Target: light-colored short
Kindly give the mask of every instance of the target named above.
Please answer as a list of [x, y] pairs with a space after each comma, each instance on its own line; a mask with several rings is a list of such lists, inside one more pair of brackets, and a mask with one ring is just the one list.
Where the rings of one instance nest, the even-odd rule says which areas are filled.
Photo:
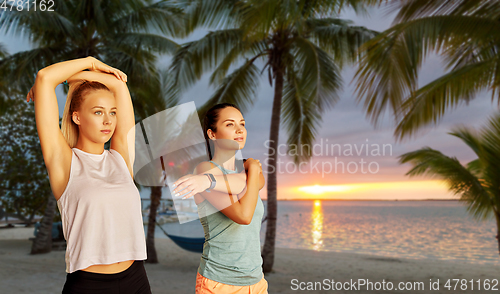
[[197, 273], [195, 293], [198, 294], [268, 294], [268, 284], [264, 277], [257, 283], [252, 285], [246, 286], [240, 286], [230, 285], [214, 281], [203, 276], [199, 273]]

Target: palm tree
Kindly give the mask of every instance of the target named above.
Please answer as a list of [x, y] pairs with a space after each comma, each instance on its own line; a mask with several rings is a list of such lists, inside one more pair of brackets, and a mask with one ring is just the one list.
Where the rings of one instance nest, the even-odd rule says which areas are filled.
[[[169, 74], [168, 71], [163, 69], [158, 71], [158, 77], [149, 83], [147, 87], [142, 87], [140, 91], [138, 91], [138, 100], [144, 99], [146, 101], [151, 98], [161, 103], [149, 104], [138, 110], [134, 105], [134, 108], [139, 115], [136, 115], [136, 120], [139, 121], [166, 109], [177, 105], [179, 100], [178, 92], [172, 86], [172, 79]], [[162, 195], [162, 186], [151, 186], [150, 203], [148, 219], [148, 224], [146, 236], [147, 255], [148, 257], [146, 261], [148, 263], [158, 263], [158, 259], [155, 244], [155, 230], [157, 210], [159, 206]], [[162, 131], [170, 131], [164, 127], [166, 126], [154, 125], [152, 129], [146, 129], [142, 131], [147, 134], [161, 134]]]
[[[128, 85], [132, 92], [148, 83], [157, 76], [155, 64], [159, 54], [173, 53], [179, 45], [163, 35], [181, 37], [185, 31], [181, 25], [182, 13], [181, 7], [171, 1], [134, 0], [112, 1], [71, 0], [58, 2], [53, 12], [39, 11], [18, 11], [15, 7], [7, 13], [3, 13], [0, 19], [0, 27], [4, 27], [7, 33], [13, 32], [20, 36], [28, 36], [34, 48], [16, 53], [2, 60], [2, 67], [11, 72], [8, 81], [13, 85], [19, 85], [26, 94], [33, 84], [37, 71], [51, 64], [65, 60], [93, 56], [112, 66], [124, 71], [129, 77]], [[136, 101], [140, 104], [152, 101]], [[152, 33], [158, 30], [162, 35]]]
[[[391, 110], [397, 124], [394, 134], [400, 141], [406, 136], [414, 135], [420, 127], [437, 122], [447, 110], [472, 100], [483, 90], [492, 90], [492, 103], [495, 99], [500, 103], [498, 92], [500, 86], [499, 79], [500, 57], [499, 52], [500, 46], [499, 21], [500, 1], [492, 0], [470, 1], [466, 0], [446, 1], [422, 0], [392, 1], [389, 7], [399, 11], [393, 26], [365, 44], [362, 48], [366, 54], [361, 60], [359, 69], [356, 74], [357, 82], [358, 102], [363, 101], [367, 113], [376, 125], [381, 114], [386, 110]], [[418, 88], [418, 71], [429, 52], [440, 53], [449, 72], [422, 87]]]
[[[128, 74], [128, 83], [137, 116], [145, 118], [152, 109], [162, 109], [164, 102], [159, 95], [144, 95], [145, 87], [153, 88], [160, 83], [155, 65], [158, 54], [173, 53], [179, 45], [163, 35], [179, 37], [186, 33], [183, 26], [180, 26], [182, 17], [182, 8], [171, 1], [159, 1], [154, 4], [152, 0], [93, 1], [71, 0], [58, 2], [54, 12], [36, 11], [17, 11], [16, 7], [7, 13], [3, 13], [0, 18], [0, 27], [5, 28], [7, 33], [12, 31], [21, 36], [28, 36], [34, 48], [3, 57], [0, 62], [0, 70], [2, 74], [0, 85], [6, 84], [13, 88], [19, 89], [23, 93], [27, 93], [33, 84], [37, 71], [48, 65], [65, 60], [93, 56], [112, 66], [120, 69]], [[40, 244], [35, 247], [50, 248], [47, 244]], [[42, 226], [40, 230], [49, 230], [52, 226]], [[39, 234], [51, 236], [50, 231]], [[159, 31], [163, 36], [151, 32]], [[49, 205], [49, 209], [55, 206]]]
[[47, 253], [52, 250], [52, 229], [54, 220], [56, 205], [56, 200], [52, 193], [48, 193], [47, 202], [43, 217], [38, 230], [38, 233], [34, 241], [33, 241], [30, 254], [36, 254]]
[[476, 219], [485, 220], [494, 215], [497, 225], [497, 231], [498, 247], [500, 251], [500, 131], [500, 112], [490, 118], [488, 124], [478, 132], [464, 127], [457, 128], [449, 134], [459, 138], [472, 149], [478, 158], [463, 166], [456, 158], [447, 156], [438, 151], [428, 147], [401, 155], [399, 163], [410, 163], [414, 166], [406, 175], [412, 176], [425, 175], [436, 176], [446, 181], [450, 191], [456, 195], [460, 195], [460, 201], [466, 203], [468, 212], [472, 214]]
[[[375, 36], [376, 32], [357, 26], [353, 26], [351, 21], [338, 18], [337, 12], [348, 4], [358, 11], [362, 11], [365, 4], [373, 1], [350, 0], [322, 1], [300, 0], [296, 1], [276, 0], [243, 1], [233, 0], [198, 0], [185, 7], [189, 30], [201, 27], [215, 29], [199, 40], [183, 44], [172, 60], [171, 69], [178, 88], [184, 90], [196, 82], [205, 72], [214, 69], [209, 82], [218, 88], [199, 111], [200, 118], [211, 105], [222, 102], [232, 102], [245, 111], [255, 102], [260, 76], [266, 69], [270, 85], [274, 85], [274, 92], [270, 134], [267, 191], [267, 226], [265, 243], [262, 254], [264, 259], [263, 270], [268, 273], [273, 268], [277, 209], [277, 187], [276, 168], [278, 139], [281, 120], [288, 132], [288, 151], [296, 154], [292, 157], [296, 164], [311, 159], [310, 149], [305, 155], [298, 152], [301, 145], [313, 143], [321, 120], [321, 114], [337, 102], [342, 83], [340, 72], [343, 64], [356, 61], [358, 57], [358, 46]], [[257, 65], [257, 59], [265, 64], [260, 70]], [[229, 74], [230, 66], [238, 67]]]

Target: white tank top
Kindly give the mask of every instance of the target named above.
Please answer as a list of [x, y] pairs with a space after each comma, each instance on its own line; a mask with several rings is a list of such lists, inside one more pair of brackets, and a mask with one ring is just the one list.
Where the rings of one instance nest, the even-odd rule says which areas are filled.
[[141, 210], [140, 196], [131, 176], [124, 159], [116, 150], [105, 150], [101, 155], [88, 153], [76, 148], [72, 148], [72, 155], [69, 181], [65, 190], [57, 202], [58, 207], [61, 213], [63, 233], [67, 243], [65, 258], [66, 264], [66, 272], [70, 273], [97, 264], [109, 264], [129, 260], [142, 260], [147, 259], [144, 229]]

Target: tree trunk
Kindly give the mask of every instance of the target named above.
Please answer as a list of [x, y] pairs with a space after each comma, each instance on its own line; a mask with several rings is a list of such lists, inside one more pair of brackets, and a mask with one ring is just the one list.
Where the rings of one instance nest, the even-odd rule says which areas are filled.
[[48, 196], [48, 200], [44, 215], [42, 220], [36, 237], [32, 244], [31, 253], [29, 254], [36, 254], [47, 253], [51, 251], [52, 247], [52, 231], [53, 221], [55, 213], [56, 203], [56, 199], [51, 192]]
[[498, 244], [499, 254], [500, 256], [500, 212], [496, 213], [495, 214], [497, 225], [497, 233], [496, 237]]
[[6, 220], [9, 217], [17, 218], [18, 220], [22, 221], [23, 224], [28, 224], [29, 222], [29, 221], [25, 216], [18, 213], [14, 213], [6, 212]]
[[8, 213], [7, 211], [7, 215], [13, 217], [17, 218], [22, 221], [23, 221], [24, 224], [29, 224], [29, 220], [21, 213], [21, 209], [20, 206], [19, 201], [14, 201], [14, 207], [15, 213]]
[[27, 222], [26, 227], [31, 227], [33, 224], [33, 220], [35, 216], [35, 213], [34, 213], [30, 215], [28, 219], [28, 224]]
[[272, 270], [274, 261], [276, 231], [277, 209], [277, 181], [276, 164], [278, 155], [277, 152], [281, 113], [281, 108], [283, 88], [283, 72], [280, 70], [276, 71], [275, 88], [271, 122], [269, 151], [268, 166], [267, 200], [267, 222], [265, 242], [262, 254], [263, 262], [263, 272], [267, 273]]
[[160, 201], [162, 194], [162, 187], [151, 187], [151, 194], [150, 198], [151, 202], [149, 212], [148, 224], [146, 244], [147, 246], [147, 258], [146, 263], [158, 263], [157, 253], [156, 252], [154, 238], [156, 222], [157, 208], [159, 207]]

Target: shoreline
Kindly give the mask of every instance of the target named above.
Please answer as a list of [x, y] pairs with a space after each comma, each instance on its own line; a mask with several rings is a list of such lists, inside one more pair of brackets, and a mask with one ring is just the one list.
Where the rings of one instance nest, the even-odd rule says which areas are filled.
[[[461, 200], [457, 199], [325, 199], [320, 198], [316, 199], [310, 199], [299, 198], [295, 199], [280, 199], [276, 201], [314, 201], [318, 200], [323, 201], [387, 201], [396, 201], [400, 202], [409, 201], [455, 201], [457, 202]], [[262, 199], [262, 201], [267, 201], [267, 197], [266, 199]]]
[[[403, 256], [398, 256], [396, 255], [392, 256], [381, 254], [374, 252], [366, 253], [368, 252], [359, 252], [344, 250], [317, 250], [305, 248], [294, 248], [276, 247], [276, 249], [283, 250], [295, 250], [307, 252], [315, 252], [329, 254], [329, 253], [340, 254], [353, 254], [366, 257], [369, 257], [373, 259], [388, 260], [400, 259], [416, 261], [430, 261], [455, 263], [463, 265], [484, 265], [498, 267], [500, 268], [500, 266], [487, 261], [483, 262], [476, 260], [439, 259], [427, 258], [426, 257], [418, 258]], [[27, 240], [35, 237], [33, 233], [35, 227], [23, 227], [12, 228], [0, 227], [0, 242], [6, 240]], [[171, 242], [168, 237], [162, 236], [160, 237], [156, 236], [154, 240], [167, 240]], [[176, 246], [173, 242], [172, 245]], [[499, 287], [500, 285], [500, 279], [499, 281]]]
[[[365, 279], [374, 283], [390, 282], [396, 285], [401, 282], [408, 283], [423, 282], [425, 287], [423, 291], [411, 290], [417, 293], [429, 293], [429, 281], [439, 281], [440, 290], [433, 290], [432, 293], [453, 293], [444, 287], [447, 280], [454, 279], [478, 280], [500, 278], [500, 267], [492, 265], [474, 264], [445, 260], [422, 260], [379, 256], [369, 254], [320, 251], [305, 249], [296, 249], [276, 248], [273, 271], [264, 275], [269, 284], [269, 293], [325, 293], [333, 290], [293, 290], [294, 283], [302, 283], [304, 287], [329, 281], [338, 281], [347, 282], [351, 280]], [[0, 288], [7, 293], [60, 293], [66, 278], [64, 256], [66, 251], [53, 251], [47, 254], [29, 255], [31, 243], [26, 237], [32, 233], [30, 227], [0, 231]], [[156, 238], [155, 243], [159, 260], [158, 264], [145, 264], [146, 269], [153, 293], [194, 293], [195, 280], [201, 254], [186, 251], [178, 247], [169, 239]], [[366, 290], [358, 289], [359, 293], [387, 293], [387, 291]], [[489, 293], [493, 291], [472, 291], [460, 291], [460, 293]], [[12, 231], [10, 237], [5, 235], [6, 231]], [[393, 291], [395, 293], [404, 293], [409, 291]]]

